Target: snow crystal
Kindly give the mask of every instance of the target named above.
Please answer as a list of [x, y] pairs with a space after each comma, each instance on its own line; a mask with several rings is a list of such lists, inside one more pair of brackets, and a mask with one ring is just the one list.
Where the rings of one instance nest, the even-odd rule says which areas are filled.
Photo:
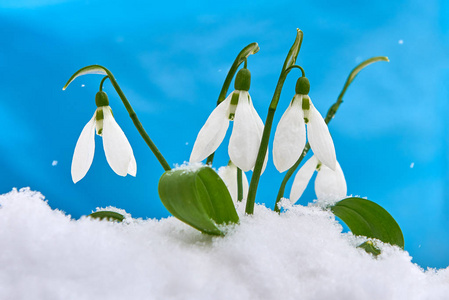
[[413, 161], [410, 165], [410, 168], [414, 168], [414, 163]]
[[261, 205], [256, 205], [254, 215], [246, 216], [242, 214], [240, 224], [231, 228], [226, 237], [213, 237], [203, 234], [172, 217], [160, 220], [134, 220], [124, 223], [111, 222], [88, 218], [74, 219], [60, 211], [51, 209], [42, 194], [27, 189], [15, 190], [0, 196], [0, 299], [227, 299], [366, 299], [446, 299], [449, 294], [449, 268], [425, 271], [412, 262], [408, 253], [396, 247], [381, 244], [383, 252], [376, 258], [356, 247], [360, 240], [349, 233], [341, 234], [342, 228], [330, 213], [315, 206], [290, 205], [283, 200], [288, 209], [280, 215]]
[[183, 170], [186, 172], [194, 172], [196, 171], [202, 167], [211, 167], [208, 165], [204, 164], [201, 162], [196, 162], [192, 163], [188, 162], [185, 161], [182, 165], [175, 164], [175, 167], [171, 170]]
[[58, 163], [58, 161], [54, 160], [52, 162], [52, 166], [56, 166]]
[[404, 42], [401, 38], [398, 42], [398, 44], [402, 45]]

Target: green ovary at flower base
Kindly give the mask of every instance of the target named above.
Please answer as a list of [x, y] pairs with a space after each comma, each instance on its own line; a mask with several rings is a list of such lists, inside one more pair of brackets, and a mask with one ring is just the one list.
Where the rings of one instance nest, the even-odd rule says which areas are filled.
[[261, 119], [255, 109], [248, 91], [250, 86], [250, 73], [246, 68], [240, 70], [236, 76], [235, 85], [235, 90], [222, 102], [214, 109], [199, 133], [195, 142], [190, 158], [191, 163], [202, 161], [216, 150], [222, 142], [226, 134], [230, 121], [234, 121], [234, 124], [228, 147], [228, 153], [231, 160], [236, 166], [246, 172], [254, 168], [264, 127], [263, 121]]
[[315, 191], [319, 202], [320, 201], [324, 201], [329, 205], [346, 197], [347, 191], [347, 186], [343, 172], [338, 162], [337, 161], [335, 170], [332, 170], [328, 167], [320, 162], [314, 154], [299, 170], [294, 179], [290, 195], [290, 201], [294, 204], [300, 198], [307, 186], [315, 171], [319, 172], [315, 181]]
[[87, 173], [92, 163], [95, 150], [95, 132], [103, 138], [103, 146], [108, 163], [115, 173], [121, 176], [131, 175], [136, 176], [137, 167], [132, 149], [124, 133], [115, 120], [108, 102], [106, 93], [99, 91], [96, 97], [97, 108], [91, 120], [85, 125], [77, 142], [73, 157], [71, 169], [72, 180], [75, 183], [82, 179]]
[[301, 155], [304, 149], [306, 142], [306, 123], [307, 125], [307, 137], [311, 146], [312, 150], [318, 159], [320, 161], [332, 170], [336, 170], [336, 157], [334, 145], [328, 128], [322, 116], [314, 106], [308, 94], [310, 85], [306, 77], [299, 77], [296, 87], [296, 93], [289, 106], [282, 116], [276, 130], [273, 145], [273, 160], [276, 167], [279, 172], [283, 172], [292, 167]]

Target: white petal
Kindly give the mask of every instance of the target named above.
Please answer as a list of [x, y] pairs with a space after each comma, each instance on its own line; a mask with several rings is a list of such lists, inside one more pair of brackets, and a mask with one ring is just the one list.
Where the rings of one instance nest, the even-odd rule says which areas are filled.
[[[258, 129], [258, 133], [261, 141], [263, 134], [264, 128], [264, 124], [262, 120], [255, 109], [253, 105], [251, 97], [250, 96], [248, 92], [248, 97], [250, 101], [251, 110], [253, 117], [253, 118], [255, 121]], [[262, 175], [267, 165], [269, 154], [269, 150], [267, 146], [267, 149], [266, 154], [264, 160], [264, 164], [263, 164], [261, 173]], [[257, 155], [256, 158], [257, 160]]]
[[[237, 168], [232, 162], [229, 166], [221, 167], [218, 171], [219, 176], [220, 176], [226, 185], [232, 198], [234, 202], [237, 202], [238, 198], [237, 172]], [[244, 201], [247, 197], [248, 191], [248, 181], [245, 173], [243, 171], [242, 176], [243, 198]]]
[[250, 101], [248, 97], [248, 93], [244, 91], [240, 91], [239, 101], [236, 110], [233, 129], [230, 139], [228, 150], [231, 161], [245, 172], [250, 170], [254, 167], [258, 152], [261, 140], [260, 129], [260, 124], [256, 117], [255, 120], [251, 107]]
[[109, 105], [103, 108], [104, 117], [103, 128], [103, 145], [107, 161], [115, 173], [121, 176], [125, 176], [129, 173], [130, 175], [135, 176], [136, 169], [135, 160], [132, 149], [124, 133], [119, 126], [112, 115]]
[[95, 120], [96, 114], [95, 112], [93, 118], [85, 125], [77, 142], [76, 145], [72, 161], [71, 170], [72, 179], [74, 183], [78, 182], [80, 180], [85, 176], [89, 169], [92, 163], [95, 151]]
[[306, 188], [316, 169], [318, 162], [314, 155], [299, 169], [296, 175], [293, 182], [291, 191], [290, 196], [290, 200], [293, 204], [296, 203], [303, 193]]
[[281, 118], [276, 129], [273, 145], [273, 161], [275, 166], [279, 172], [284, 172], [293, 166], [303, 152], [306, 141], [306, 134], [304, 118], [304, 114], [302, 108], [302, 96], [295, 96], [291, 104], [287, 109]]
[[337, 201], [343, 199], [347, 194], [347, 187], [343, 172], [338, 162], [336, 164], [336, 170], [334, 171], [324, 165], [322, 165], [316, 179], [315, 184], [315, 190], [318, 200], [326, 200], [326, 202], [333, 201]]
[[307, 125], [307, 129], [308, 139], [315, 156], [316, 156], [318, 160], [333, 170], [335, 170], [336, 164], [336, 156], [333, 141], [326, 123], [325, 122], [321, 115], [313, 105], [310, 101], [309, 123]]
[[201, 129], [194, 144], [192, 152], [190, 158], [191, 163], [202, 161], [216, 150], [224, 139], [227, 130], [229, 126], [229, 115], [228, 117], [230, 103], [233, 92], [229, 96], [214, 109], [206, 121], [205, 125]]
[[137, 168], [136, 161], [134, 155], [132, 155], [131, 160], [129, 164], [127, 173], [130, 175], [135, 177], [136, 176]]

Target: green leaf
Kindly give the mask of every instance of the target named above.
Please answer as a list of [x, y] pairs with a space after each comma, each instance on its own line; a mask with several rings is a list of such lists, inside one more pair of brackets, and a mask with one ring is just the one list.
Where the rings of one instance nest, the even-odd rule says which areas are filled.
[[238, 55], [236, 60], [238, 65], [240, 65], [244, 60], [246, 58], [253, 54], [257, 53], [260, 49], [258, 43], [251, 43], [242, 49], [240, 53]]
[[381, 254], [381, 250], [376, 247], [372, 241], [367, 241], [358, 246], [358, 248], [361, 248], [365, 250], [366, 252], [371, 254], [376, 257]]
[[124, 216], [116, 212], [108, 211], [97, 211], [87, 216], [93, 218], [94, 218], [102, 220], [102, 219], [106, 219], [110, 221], [116, 221], [121, 222], [124, 220]]
[[98, 65], [91, 65], [83, 68], [82, 68], [73, 74], [64, 86], [63, 89], [64, 90], [68, 87], [70, 83], [78, 77], [83, 75], [90, 74], [96, 74], [103, 75], [111, 77], [113, 75], [112, 74], [109, 70], [102, 66]]
[[187, 168], [176, 169], [165, 172], [160, 179], [158, 188], [160, 197], [164, 205], [173, 216], [195, 228], [205, 233], [213, 235], [224, 235], [221, 225], [234, 224], [239, 222], [239, 218], [230, 195], [226, 186], [217, 173], [209, 167], [202, 167], [195, 170], [191, 170]]
[[380, 61], [384, 61], [389, 62], [388, 58], [384, 56], [376, 56], [378, 57], [373, 57], [364, 61], [355, 67], [350, 73], [346, 81], [342, 91], [339, 96], [339, 98], [342, 98], [346, 91], [349, 86], [361, 70], [373, 63]]
[[360, 198], [352, 197], [341, 200], [331, 207], [331, 211], [347, 225], [353, 234], [381, 240], [383, 242], [398, 246], [404, 249], [404, 240], [402, 232], [399, 226], [392, 216], [383, 208], [374, 202]]
[[296, 62], [297, 57], [299, 53], [303, 38], [303, 32], [299, 29], [297, 29], [297, 35], [293, 45], [292, 46], [289, 51], [286, 59], [283, 66], [282, 71], [284, 71], [295, 64]]
[[232, 80], [238, 68], [249, 56], [258, 52], [260, 48], [258, 44], [254, 42], [244, 47], [239, 53], [233, 63], [227, 75], [224, 83], [220, 92], [217, 102], [217, 106], [223, 101], [225, 100], [226, 96], [228, 90]]

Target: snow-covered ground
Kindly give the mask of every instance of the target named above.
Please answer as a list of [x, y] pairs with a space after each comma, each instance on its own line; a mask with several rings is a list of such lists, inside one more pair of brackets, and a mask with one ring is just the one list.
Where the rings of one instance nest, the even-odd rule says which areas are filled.
[[0, 196], [0, 299], [227, 299], [342, 299], [346, 300], [393, 299], [449, 299], [449, 268], [425, 271], [413, 263], [408, 253], [392, 246], [381, 245], [383, 252], [377, 259], [354, 246], [360, 243], [360, 238], [341, 233], [342, 228], [331, 214], [316, 207], [293, 206], [280, 216], [261, 205], [257, 205], [254, 216], [242, 216], [240, 225], [230, 229], [226, 237], [211, 237], [201, 233], [172, 217], [160, 220], [136, 220], [128, 216], [122, 224], [95, 220], [86, 217], [76, 220], [60, 211], [51, 209], [39, 192], [21, 189]]

